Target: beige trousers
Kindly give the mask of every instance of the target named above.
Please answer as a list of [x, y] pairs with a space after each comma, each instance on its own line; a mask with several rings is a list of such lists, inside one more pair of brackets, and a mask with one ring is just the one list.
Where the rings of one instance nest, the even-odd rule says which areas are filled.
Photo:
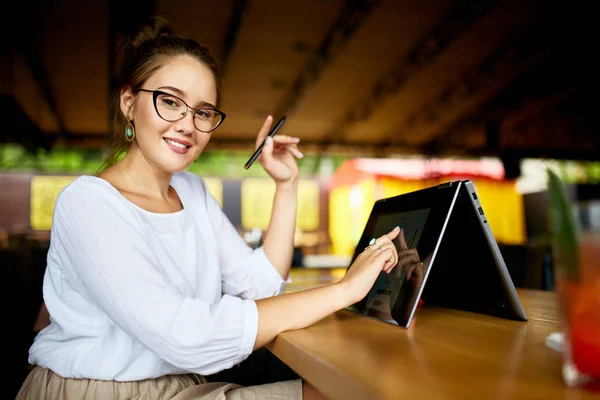
[[63, 378], [48, 369], [35, 367], [27, 377], [17, 395], [16, 400], [86, 400], [90, 399], [131, 400], [157, 400], [161, 399], [182, 400], [248, 400], [252, 399], [279, 400], [289, 399], [296, 400], [302, 400], [302, 380], [280, 382], [256, 386], [243, 387], [235, 384], [218, 382], [212, 383], [207, 383], [204, 377], [192, 374], [184, 375], [170, 375], [154, 379], [126, 382]]

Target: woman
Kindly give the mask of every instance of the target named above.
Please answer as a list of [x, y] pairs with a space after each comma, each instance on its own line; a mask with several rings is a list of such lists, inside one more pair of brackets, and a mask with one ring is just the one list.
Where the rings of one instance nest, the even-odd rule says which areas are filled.
[[[244, 243], [198, 176], [183, 172], [200, 154], [216, 129], [226, 117], [218, 108], [219, 79], [217, 63], [208, 50], [194, 42], [174, 35], [164, 22], [154, 18], [129, 42], [112, 112], [116, 129], [108, 165], [98, 176], [80, 176], [59, 194], [55, 207], [50, 248], [43, 290], [51, 324], [40, 332], [30, 350], [30, 363], [36, 365], [22, 386], [18, 398], [37, 399], [70, 398], [150, 398], [201, 399], [238, 398], [248, 391], [257, 398], [321, 398], [319, 393], [299, 380], [246, 388], [227, 383], [209, 383], [202, 377], [234, 366], [286, 330], [303, 328], [363, 297], [381, 270], [390, 271], [398, 260], [392, 240], [397, 236], [397, 229], [381, 238], [358, 258], [349, 273], [337, 284], [292, 294], [280, 295], [290, 269], [296, 213], [298, 170], [294, 157], [302, 157], [295, 138], [279, 135], [268, 141], [258, 161], [277, 184], [270, 224], [262, 246], [253, 250]], [[269, 116], [257, 136], [257, 145], [266, 137], [273, 119]]]

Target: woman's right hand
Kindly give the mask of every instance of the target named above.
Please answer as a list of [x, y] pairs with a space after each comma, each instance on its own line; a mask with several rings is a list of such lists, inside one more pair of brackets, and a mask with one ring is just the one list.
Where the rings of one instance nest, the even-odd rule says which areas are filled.
[[393, 241], [400, 233], [400, 229], [397, 227], [387, 234], [382, 236], [376, 240], [375, 244], [369, 246], [358, 256], [345, 275], [338, 283], [343, 290], [347, 305], [353, 304], [363, 299], [370, 290], [381, 271], [388, 273], [395, 267], [398, 261], [398, 254]]

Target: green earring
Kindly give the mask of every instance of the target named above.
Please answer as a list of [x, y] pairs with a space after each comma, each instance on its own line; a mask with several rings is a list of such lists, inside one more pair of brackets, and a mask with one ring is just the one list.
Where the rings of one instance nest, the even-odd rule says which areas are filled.
[[135, 138], [135, 129], [131, 121], [129, 121], [125, 129], [125, 136], [127, 141], [132, 143]]

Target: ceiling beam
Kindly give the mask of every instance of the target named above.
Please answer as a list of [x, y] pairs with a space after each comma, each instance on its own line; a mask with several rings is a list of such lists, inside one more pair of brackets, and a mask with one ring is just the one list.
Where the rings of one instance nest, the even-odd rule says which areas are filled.
[[8, 94], [13, 95], [14, 93], [14, 56], [15, 50], [13, 37], [11, 32], [5, 32], [5, 28], [0, 28], [0, 95]]
[[[506, 42], [480, 63], [476, 70], [467, 72], [463, 77], [444, 90], [438, 98], [426, 104], [409, 116], [403, 126], [393, 129], [385, 135], [385, 142], [389, 144], [396, 143], [418, 143], [417, 137], [424, 126], [439, 125], [443, 119], [452, 115], [457, 106], [464, 105], [470, 102], [480, 103], [482, 97], [490, 98], [505, 85], [525, 70], [540, 61], [545, 55], [546, 36], [537, 24], [526, 28], [517, 34], [510, 40]], [[433, 132], [433, 136], [425, 138], [427, 147], [436, 140], [438, 132]]]
[[16, 98], [11, 94], [0, 94], [0, 116], [3, 122], [3, 129], [0, 130], [0, 143], [7, 142], [14, 142], [23, 145], [28, 151], [35, 152], [41, 148], [47, 150], [51, 149], [53, 140], [59, 138], [58, 134], [52, 136], [48, 135], [41, 131], [38, 125], [30, 118]]
[[222, 65], [222, 75], [225, 76], [228, 65], [229, 58], [237, 40], [240, 29], [248, 3], [248, 0], [233, 0], [233, 6], [228, 25], [228, 27], [223, 44], [220, 57]]
[[350, 126], [355, 122], [367, 120], [378, 106], [386, 99], [399, 92], [409, 80], [413, 76], [433, 63], [451, 43], [469, 29], [479, 20], [491, 10], [495, 4], [497, 0], [459, 0], [455, 5], [432, 29], [419, 39], [407, 54], [400, 57], [384, 75], [380, 77], [366, 97], [361, 97], [359, 102], [350, 107], [342, 119], [328, 135], [329, 141], [334, 142], [343, 141]]
[[342, 51], [356, 31], [361, 27], [382, 0], [347, 0], [346, 5], [326, 35], [318, 48], [310, 57], [307, 63], [294, 82], [292, 86], [283, 99], [278, 105], [274, 115], [278, 116], [289, 115], [295, 111], [307, 91], [316, 84], [326, 69], [331, 63]]
[[538, 99], [532, 99], [531, 101], [527, 101], [523, 108], [518, 111], [516, 115], [507, 115], [503, 123], [503, 129], [507, 129], [507, 126], [513, 128], [515, 132], [521, 132], [525, 130], [529, 121], [541, 115], [554, 115], [552, 113], [558, 104], [573, 97], [578, 95], [576, 87], [570, 87], [558, 91], [550, 96]]
[[32, 26], [25, 27], [17, 37], [17, 48], [23, 59], [30, 70], [34, 81], [48, 106], [49, 110], [54, 118], [56, 122], [58, 130], [60, 136], [67, 136], [67, 128], [62, 114], [59, 109], [58, 103], [51, 83], [50, 76], [45, 66], [39, 50], [39, 42], [37, 38], [39, 30]]
[[[557, 94], [577, 84], [574, 80], [583, 79], [577, 76], [576, 71], [569, 71], [569, 68], [575, 68], [570, 59], [560, 52], [556, 51], [540, 63], [536, 64], [533, 68], [529, 68], [504, 87], [494, 96], [482, 103], [471, 112], [465, 115], [451, 125], [441, 129], [432, 140], [425, 144], [424, 147], [434, 149], [443, 147], [454, 141], [458, 137], [464, 136], [465, 132], [480, 129], [491, 121], [500, 124], [511, 115], [517, 115], [525, 108], [527, 103], [538, 101], [556, 96], [561, 97]], [[557, 119], [562, 115], [553, 115], [552, 118]], [[505, 130], [501, 130], [500, 135], [507, 134]], [[544, 145], [543, 141], [539, 143], [540, 147]]]
[[[41, 148], [49, 150], [52, 144], [51, 140], [30, 117], [17, 98], [14, 73], [15, 65], [15, 59], [20, 52], [34, 76], [33, 84], [37, 86], [42, 95], [49, 95], [53, 98], [52, 90], [45, 93], [39, 79], [48, 78], [38, 53], [38, 41], [40, 26], [40, 5], [38, 0], [32, 0], [28, 2], [16, 2], [12, 7], [10, 18], [6, 18], [0, 29], [0, 52], [2, 56], [0, 63], [0, 116], [3, 122], [3, 127], [0, 131], [0, 143], [9, 142], [21, 144], [29, 151], [34, 152]], [[63, 121], [59, 113], [57, 123], [57, 127]], [[34, 63], [41, 65], [42, 72], [34, 65], [29, 64]], [[57, 132], [56, 137], [65, 131]], [[44, 97], [44, 102], [48, 100]]]
[[[546, 46], [544, 59], [517, 75], [500, 90], [452, 124], [441, 128], [427, 146], [431, 148], [437, 148], [458, 142], [470, 130], [481, 130], [483, 126], [491, 121], [499, 124], [500, 143], [510, 146], [510, 137], [519, 134], [506, 129], [508, 120], [520, 114], [525, 114], [529, 104], [546, 102], [551, 105], [568, 101], [572, 105], [568, 112], [558, 109], [550, 114], [544, 108], [540, 108], [544, 118], [549, 118], [555, 125], [559, 125], [561, 119], [569, 119], [577, 118], [582, 122], [570, 125], [579, 127], [579, 132], [574, 131], [565, 134], [586, 136], [585, 132], [595, 129], [595, 113], [584, 98], [594, 95], [591, 83], [595, 81], [597, 63], [593, 62], [593, 52], [588, 52], [593, 40], [593, 24], [579, 19], [579, 17], [590, 17], [591, 9], [587, 12], [562, 7], [549, 1], [536, 16], [536, 21], [532, 34], [533, 38], [537, 35]], [[537, 147], [550, 146], [541, 131]], [[575, 90], [589, 93], [581, 95], [568, 95]], [[530, 113], [523, 123], [532, 118]], [[565, 29], [556, 29], [561, 25]], [[523, 143], [526, 147], [532, 144]]]
[[[503, 123], [500, 127], [504, 146], [516, 147], [538, 145], [542, 143], [552, 147], [569, 148], [596, 149], [597, 155], [596, 159], [600, 159], [600, 139], [597, 134], [596, 122], [589, 119], [590, 115], [582, 114], [579, 110], [585, 106], [585, 94], [583, 90], [572, 90], [554, 95], [540, 105], [538, 113], [529, 113], [524, 119], [518, 120], [522, 110], [515, 110], [516, 115], [509, 114], [505, 120], [517, 120], [517, 125]], [[595, 120], [595, 110], [593, 114]]]

